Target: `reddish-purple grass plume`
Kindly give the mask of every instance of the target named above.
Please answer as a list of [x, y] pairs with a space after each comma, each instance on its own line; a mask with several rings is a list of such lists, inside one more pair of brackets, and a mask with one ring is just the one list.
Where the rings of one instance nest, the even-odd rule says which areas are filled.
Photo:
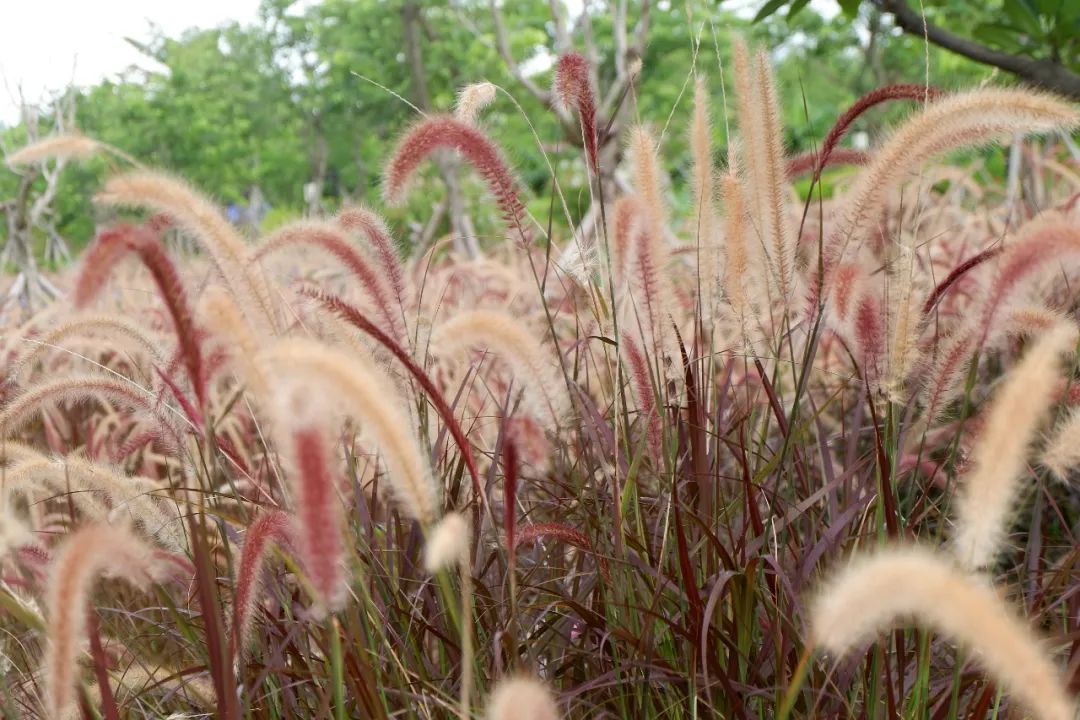
[[632, 338], [624, 337], [623, 348], [630, 374], [630, 378], [637, 396], [640, 414], [645, 418], [647, 446], [653, 459], [660, 459], [662, 450], [662, 421], [657, 404], [651, 370], [646, 356]]
[[525, 545], [544, 538], [551, 538], [560, 540], [594, 555], [601, 575], [606, 581], [610, 581], [610, 567], [606, 558], [596, 552], [595, 546], [581, 531], [564, 524], [553, 522], [529, 523], [522, 526], [518, 529], [515, 540], [515, 546]]
[[253, 612], [259, 595], [267, 555], [272, 545], [290, 546], [293, 529], [293, 518], [283, 511], [271, 511], [260, 514], [249, 526], [244, 537], [244, 543], [237, 573], [233, 604], [233, 624], [230, 638], [234, 656], [243, 655], [250, 633]]
[[74, 303], [77, 308], [86, 307], [104, 287], [109, 275], [116, 264], [127, 253], [134, 253], [146, 267], [153, 279], [173, 321], [176, 338], [200, 408], [205, 407], [206, 393], [203, 353], [200, 341], [201, 333], [197, 328], [187, 297], [185, 286], [179, 272], [156, 233], [149, 227], [123, 223], [101, 232], [93, 245], [87, 252], [74, 292]]
[[406, 301], [406, 286], [402, 260], [384, 220], [371, 210], [359, 207], [349, 207], [340, 211], [337, 216], [337, 223], [348, 230], [361, 232], [372, 246], [382, 270], [386, 275], [399, 307], [403, 311]]
[[342, 512], [337, 490], [338, 482], [331, 443], [324, 430], [315, 424], [296, 428], [291, 431], [295, 468], [295, 511], [298, 519], [297, 540], [305, 571], [317, 595], [317, 602], [313, 610], [317, 616], [327, 612], [334, 612], [343, 606], [347, 596]]
[[307, 287], [301, 290], [302, 294], [314, 299], [324, 306], [327, 310], [336, 314], [373, 338], [390, 351], [406, 368], [412, 376], [421, 386], [443, 420], [459, 448], [477, 495], [486, 505], [486, 494], [481, 483], [479, 471], [470, 445], [452, 410], [441, 392], [429, 376], [398, 343], [364, 316], [362, 312], [344, 300], [330, 293], [324, 292], [316, 288]]
[[402, 204], [410, 180], [420, 164], [430, 157], [433, 152], [441, 148], [457, 150], [477, 171], [485, 181], [499, 206], [505, 219], [522, 233], [525, 208], [520, 198], [514, 177], [500, 149], [480, 130], [449, 115], [434, 115], [423, 119], [412, 127], [400, 140], [384, 172], [383, 190], [385, 199], [391, 204]]
[[598, 170], [597, 134], [595, 97], [591, 84], [589, 63], [580, 53], [570, 52], [562, 55], [559, 59], [556, 70], [555, 89], [561, 103], [568, 108], [576, 108], [579, 116], [586, 157], [590, 170], [595, 174]]
[[914, 100], [926, 102], [940, 96], [942, 92], [936, 88], [915, 84], [894, 84], [878, 88], [862, 96], [838, 118], [823, 141], [814, 170], [814, 180], [818, 179], [823, 169], [830, 164], [830, 158], [843, 138], [857, 119], [870, 109], [884, 102], [899, 100]]
[[257, 253], [257, 258], [292, 245], [315, 245], [333, 256], [354, 275], [373, 303], [379, 317], [401, 342], [407, 339], [402, 317], [402, 294], [396, 286], [401, 280], [400, 276], [395, 280], [392, 268], [386, 268], [386, 258], [380, 253], [381, 269], [359, 248], [354, 245], [344, 231], [333, 224], [308, 222], [289, 225], [274, 233]]

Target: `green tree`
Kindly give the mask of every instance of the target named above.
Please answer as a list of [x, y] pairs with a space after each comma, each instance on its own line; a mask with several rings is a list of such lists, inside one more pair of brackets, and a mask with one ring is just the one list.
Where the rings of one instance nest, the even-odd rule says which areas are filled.
[[[1075, 0], [999, 0], [995, 2], [969, 2], [965, 0], [924, 0], [915, 6], [906, 0], [836, 0], [846, 15], [853, 18], [862, 13], [881, 14], [889, 18], [895, 26], [906, 33], [973, 61], [1009, 72], [1023, 81], [1080, 100], [1080, 56], [1076, 53], [1080, 42], [1080, 3]], [[786, 7], [789, 16], [796, 15], [808, 5], [809, 0], [761, 0], [756, 19], [761, 20]], [[948, 28], [971, 28], [968, 33], [953, 32]]]

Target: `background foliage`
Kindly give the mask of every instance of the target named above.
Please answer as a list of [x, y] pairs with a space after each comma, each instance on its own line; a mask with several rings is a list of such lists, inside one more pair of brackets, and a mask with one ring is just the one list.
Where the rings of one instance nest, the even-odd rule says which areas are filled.
[[[265, 0], [256, 23], [191, 29], [180, 36], [130, 39], [148, 58], [144, 68], [130, 68], [94, 86], [78, 90], [77, 122], [84, 133], [113, 144], [150, 165], [171, 169], [214, 195], [221, 203], [241, 202], [250, 186], [257, 185], [273, 208], [263, 225], [273, 225], [305, 211], [304, 184], [320, 177], [324, 207], [331, 211], [346, 201], [375, 202], [379, 192], [377, 171], [400, 130], [415, 118], [409, 68], [403, 51], [404, 11], [411, 3], [400, 0], [324, 0], [314, 3]], [[636, 116], [668, 128], [685, 128], [689, 96], [686, 80], [700, 38], [699, 62], [709, 71], [716, 107], [724, 102], [718, 62], [727, 67], [728, 34], [737, 30], [771, 47], [784, 97], [789, 149], [799, 152], [821, 137], [840, 109], [874, 86], [924, 79], [926, 51], [921, 42], [892, 28], [873, 7], [856, 8], [855, 20], [840, 13], [828, 19], [808, 5], [796, 13], [777, 11], [755, 25], [746, 3], [661, 2], [652, 7], [647, 48], [633, 110]], [[517, 84], [496, 50], [489, 4], [480, 0], [437, 0], [421, 4], [422, 58], [432, 108], [450, 110], [460, 86], [483, 77], [513, 93], [542, 138], [558, 137], [553, 116]], [[555, 31], [548, 1], [514, 0], [502, 8], [512, 50], [539, 85], [548, 86]], [[520, 151], [511, 159], [536, 199], [545, 203], [550, 176], [524, 117], [503, 95], [485, 113], [485, 123], [503, 146]], [[100, 161], [67, 169], [57, 201], [58, 228], [75, 250], [91, 238], [95, 218], [89, 198], [106, 170]], [[948, 87], [967, 86], [989, 77], [990, 69], [933, 47], [929, 49], [931, 82]], [[589, 4], [601, 68], [613, 53], [609, 3]], [[676, 160], [673, 189], [681, 200], [689, 158], [682, 130], [667, 132], [665, 153]], [[557, 169], [576, 174], [561, 179], [584, 193], [584, 180], [572, 148], [550, 146]], [[930, 3], [939, 16], [969, 25], [972, 13], [995, 18], [993, 8], [976, 11], [969, 2]], [[23, 127], [0, 128], [5, 148], [22, 145]], [[12, 196], [18, 180], [14, 175], [0, 170], [0, 198]], [[861, 126], [873, 134], [888, 117], [872, 113]], [[417, 208], [407, 208], [389, 219], [398, 225]], [[725, 125], [717, 122], [717, 146], [723, 148]], [[434, 184], [428, 203], [444, 189]]]

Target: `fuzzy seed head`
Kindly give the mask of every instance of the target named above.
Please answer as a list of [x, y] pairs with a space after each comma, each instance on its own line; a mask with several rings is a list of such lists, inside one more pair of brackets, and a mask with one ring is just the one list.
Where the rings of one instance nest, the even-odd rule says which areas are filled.
[[878, 634], [912, 622], [932, 628], [969, 648], [996, 681], [1043, 720], [1070, 720], [1073, 716], [1073, 703], [1064, 690], [1059, 671], [1030, 629], [983, 579], [963, 572], [947, 559], [926, 549], [894, 547], [855, 561], [825, 583], [811, 607], [811, 625], [814, 641], [829, 652], [847, 655]]
[[7, 163], [12, 166], [27, 165], [55, 159], [64, 161], [85, 159], [97, 153], [101, 148], [100, 143], [77, 133], [69, 133], [45, 138], [30, 144], [18, 150], [7, 157]]
[[468, 557], [469, 531], [469, 522], [461, 513], [452, 512], [446, 514], [433, 529], [427, 540], [424, 556], [425, 569], [432, 574], [461, 562], [466, 561]]
[[518, 194], [515, 180], [499, 148], [482, 132], [471, 125], [446, 114], [425, 117], [410, 129], [401, 139], [384, 171], [383, 193], [387, 204], [396, 205], [403, 203], [409, 182], [420, 164], [441, 148], [457, 150], [477, 171], [485, 181], [508, 222], [520, 228], [526, 211]]
[[971, 467], [963, 480], [957, 504], [955, 551], [962, 564], [972, 570], [989, 566], [997, 555], [1015, 499], [1027, 470], [1028, 450], [1050, 408], [1054, 391], [1061, 374], [1063, 354], [1074, 351], [1077, 340], [1077, 328], [1072, 322], [1059, 324], [1042, 334], [1006, 379], [992, 401], [987, 417], [971, 454]]
[[456, 119], [471, 125], [476, 125], [479, 119], [480, 112], [490, 104], [495, 98], [497, 89], [495, 85], [486, 81], [467, 85], [459, 92], [455, 112]]
[[487, 720], [559, 720], [561, 716], [549, 689], [539, 680], [523, 676], [500, 681], [493, 690], [487, 704], [485, 716]]

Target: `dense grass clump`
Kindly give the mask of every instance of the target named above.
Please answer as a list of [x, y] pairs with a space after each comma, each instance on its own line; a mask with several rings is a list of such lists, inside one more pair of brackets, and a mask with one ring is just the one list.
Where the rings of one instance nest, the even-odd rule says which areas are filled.
[[[1035, 208], [969, 168], [929, 165], [951, 151], [1030, 133], [1071, 132], [1080, 122], [1076, 108], [1035, 91], [989, 88], [953, 95], [913, 84], [877, 89], [841, 115], [816, 154], [787, 157], [767, 56], [736, 45], [733, 118], [741, 138], [715, 167], [707, 76], [695, 78], [690, 214], [680, 217], [669, 200], [661, 132], [639, 124], [626, 135], [628, 193], [604, 185], [589, 65], [572, 53], [557, 63], [555, 95], [579, 125], [597, 222], [564, 239], [528, 211], [512, 169], [482, 116], [496, 89], [483, 83], [463, 90], [456, 115], [428, 115], [406, 132], [385, 168], [384, 197], [400, 203], [434, 154], [454, 151], [484, 179], [506, 232], [478, 258], [458, 258], [441, 243], [406, 255], [374, 208], [344, 208], [337, 217], [299, 221], [251, 243], [197, 190], [175, 177], [140, 168], [111, 177], [97, 200], [130, 213], [102, 230], [64, 282], [69, 296], [5, 333], [0, 431], [0, 625], [3, 629], [2, 717], [82, 717], [685, 718], [1072, 716], [1080, 672], [1076, 526], [1080, 500], [1068, 480], [1080, 460], [1076, 376], [1080, 172], [1054, 142], [1031, 143], [1025, 180], [1049, 206]], [[868, 154], [842, 148], [843, 135], [860, 112], [886, 101], [911, 104], [911, 116]], [[845, 163], [857, 165], [832, 199], [796, 196], [790, 181]], [[109, 149], [83, 138], [51, 138], [14, 156], [22, 163]], [[179, 232], [203, 249], [183, 255], [170, 244]]]

